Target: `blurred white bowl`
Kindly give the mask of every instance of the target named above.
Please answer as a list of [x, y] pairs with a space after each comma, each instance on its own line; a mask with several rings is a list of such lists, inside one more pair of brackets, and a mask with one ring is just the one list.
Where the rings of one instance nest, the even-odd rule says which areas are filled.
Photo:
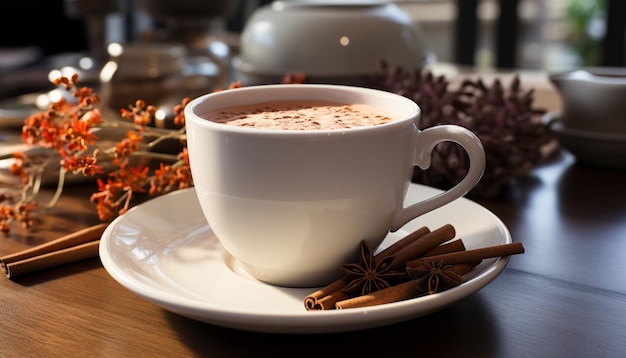
[[544, 116], [543, 121], [555, 135], [559, 141], [561, 145], [575, 156], [578, 162], [611, 169], [626, 169], [626, 135], [620, 134], [613, 134], [573, 129], [565, 125], [560, 119], [561, 114], [557, 112], [550, 112]]
[[626, 69], [618, 67], [584, 67], [576, 70], [559, 73], [554, 73], [549, 76], [550, 81], [554, 84], [563, 100], [563, 111], [561, 120], [568, 128], [610, 134], [619, 133], [626, 136], [626, 100]]
[[277, 1], [256, 10], [246, 23], [241, 38], [240, 54], [232, 61], [235, 73], [244, 84], [274, 83], [288, 73], [300, 72], [307, 75], [308, 82], [319, 82], [349, 84], [357, 84], [379, 71], [378, 64], [382, 59], [393, 66], [414, 66], [423, 65], [433, 60], [433, 56], [425, 49], [423, 35], [417, 23], [397, 4], [383, 1], [302, 1]]

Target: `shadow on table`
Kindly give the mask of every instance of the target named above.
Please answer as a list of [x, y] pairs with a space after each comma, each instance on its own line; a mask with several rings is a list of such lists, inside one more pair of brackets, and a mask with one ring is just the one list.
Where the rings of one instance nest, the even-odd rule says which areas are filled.
[[573, 202], [583, 202], [593, 207], [595, 212], [600, 209], [602, 212], [590, 213], [589, 210], [584, 210], [584, 215], [588, 217], [591, 214], [601, 218], [606, 215], [615, 215], [622, 219], [626, 208], [626, 170], [622, 170], [598, 167], [582, 163], [575, 163], [564, 170], [559, 177], [557, 186], [559, 198], [559, 206], [565, 209], [572, 206]]
[[247, 356], [262, 357], [296, 357], [355, 356], [368, 357], [372, 356], [389, 357], [420, 356], [492, 357], [499, 355], [493, 349], [499, 340], [497, 326], [489, 309], [485, 305], [478, 293], [445, 309], [423, 317], [391, 326], [359, 331], [332, 334], [290, 335], [249, 332], [220, 327], [189, 319], [167, 311], [164, 316], [178, 334], [180, 341], [200, 356], [241, 357]]

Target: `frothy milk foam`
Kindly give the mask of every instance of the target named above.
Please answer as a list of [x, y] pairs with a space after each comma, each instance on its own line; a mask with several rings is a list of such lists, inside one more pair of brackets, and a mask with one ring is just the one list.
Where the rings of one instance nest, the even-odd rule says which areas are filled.
[[202, 115], [202, 117], [217, 123], [243, 127], [289, 130], [327, 130], [379, 125], [391, 121], [393, 117], [388, 113], [378, 108], [364, 104], [349, 104], [323, 101], [294, 100], [296, 101], [276, 101], [230, 107], [209, 112]]

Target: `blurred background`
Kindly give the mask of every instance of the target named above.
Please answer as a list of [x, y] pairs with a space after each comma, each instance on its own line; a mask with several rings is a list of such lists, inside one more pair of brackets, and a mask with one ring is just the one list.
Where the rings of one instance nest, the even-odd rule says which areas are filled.
[[[65, 66], [74, 66], [83, 70], [82, 79], [88, 81], [98, 74], [111, 54], [106, 51], [110, 43], [126, 44], [144, 41], [182, 44], [187, 57], [196, 56], [197, 64], [192, 70], [205, 77], [217, 77], [225, 70], [219, 66], [220, 57], [227, 57], [237, 50], [238, 37], [254, 10], [270, 2], [266, 0], [237, 0], [219, 1], [181, 0], [173, 1], [151, 0], [13, 0], [11, 14], [0, 21], [0, 99], [39, 90], [48, 85], [46, 71]], [[508, 68], [547, 71], [559, 71], [584, 66], [624, 66], [624, 33], [625, 1], [616, 0], [403, 0], [397, 2], [422, 28], [426, 48], [434, 54], [438, 63], [449, 63], [486, 69], [495, 68]], [[223, 80], [199, 85], [208, 87], [223, 85]]]

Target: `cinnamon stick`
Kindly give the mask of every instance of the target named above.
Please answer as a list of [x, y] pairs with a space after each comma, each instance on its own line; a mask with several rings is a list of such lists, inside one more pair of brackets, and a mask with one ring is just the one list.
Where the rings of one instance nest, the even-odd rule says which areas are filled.
[[412, 232], [376, 255], [376, 257], [381, 258], [394, 255], [400, 250], [411, 244], [425, 235], [431, 232], [428, 227], [424, 226]]
[[[305, 297], [304, 302], [306, 310], [323, 310], [331, 308], [334, 304], [334, 301], [329, 306], [328, 302], [329, 302], [335, 298], [327, 298], [329, 297], [333, 297], [333, 294], [337, 295], [341, 294], [343, 296], [341, 298], [337, 298], [337, 300], [346, 299], [347, 295], [341, 293], [342, 288], [346, 287], [350, 280], [348, 275], [346, 275], [341, 278], [322, 288], [320, 290], [316, 291]], [[326, 300], [322, 299], [326, 298]]]
[[454, 238], [455, 236], [455, 229], [451, 224], [447, 224], [426, 234], [419, 239], [414, 241], [397, 252], [395, 253], [393, 261], [391, 265], [393, 270], [403, 267], [407, 262], [420, 257], [425, 253], [441, 244]]
[[[345, 309], [371, 306], [395, 302], [417, 297], [427, 292], [417, 286], [413, 280], [411, 280], [406, 282], [365, 295], [355, 297], [340, 301], [335, 304], [335, 309]], [[472, 264], [462, 264], [454, 265], [454, 269], [460, 277], [461, 276], [471, 271], [476, 265], [476, 263]]]
[[44, 244], [16, 253], [0, 257], [0, 265], [8, 278], [12, 278], [27, 273], [85, 259], [97, 256], [99, 243], [99, 239], [108, 225], [105, 223], [101, 223], [64, 236]]
[[[455, 271], [460, 275], [468, 273], [479, 263], [484, 259], [524, 253], [524, 247], [520, 242], [499, 245], [488, 247], [440, 254], [432, 256], [424, 256], [406, 263], [406, 267], [410, 267], [414, 265], [419, 261], [428, 261], [440, 263], [444, 265], [452, 265]], [[394, 302], [413, 298], [425, 293], [423, 289], [421, 289], [412, 281], [409, 281], [366, 295], [359, 296], [340, 301], [335, 304], [335, 309], [342, 309], [371, 306], [381, 304]]]
[[[436, 262], [441, 262], [445, 265], [451, 265], [474, 262], [478, 262], [484, 259], [489, 258], [519, 254], [524, 253], [524, 246], [519, 242], [514, 242], [516, 243], [505, 244], [457, 252], [449, 253], [434, 256], [419, 258], [421, 259]], [[408, 262], [407, 266], [411, 266], [412, 262]]]
[[444, 254], [463, 251], [466, 249], [464, 244], [461, 239], [456, 239], [456, 240], [445, 243], [430, 250], [423, 254], [422, 257], [427, 257]]
[[[322, 310], [334, 308], [336, 302], [352, 297], [341, 290], [351, 281], [350, 276], [346, 275], [304, 298], [304, 303], [306, 310]], [[419, 240], [426, 235], [430, 233], [430, 229], [426, 227], [420, 227], [376, 255], [377, 259], [393, 255]]]

